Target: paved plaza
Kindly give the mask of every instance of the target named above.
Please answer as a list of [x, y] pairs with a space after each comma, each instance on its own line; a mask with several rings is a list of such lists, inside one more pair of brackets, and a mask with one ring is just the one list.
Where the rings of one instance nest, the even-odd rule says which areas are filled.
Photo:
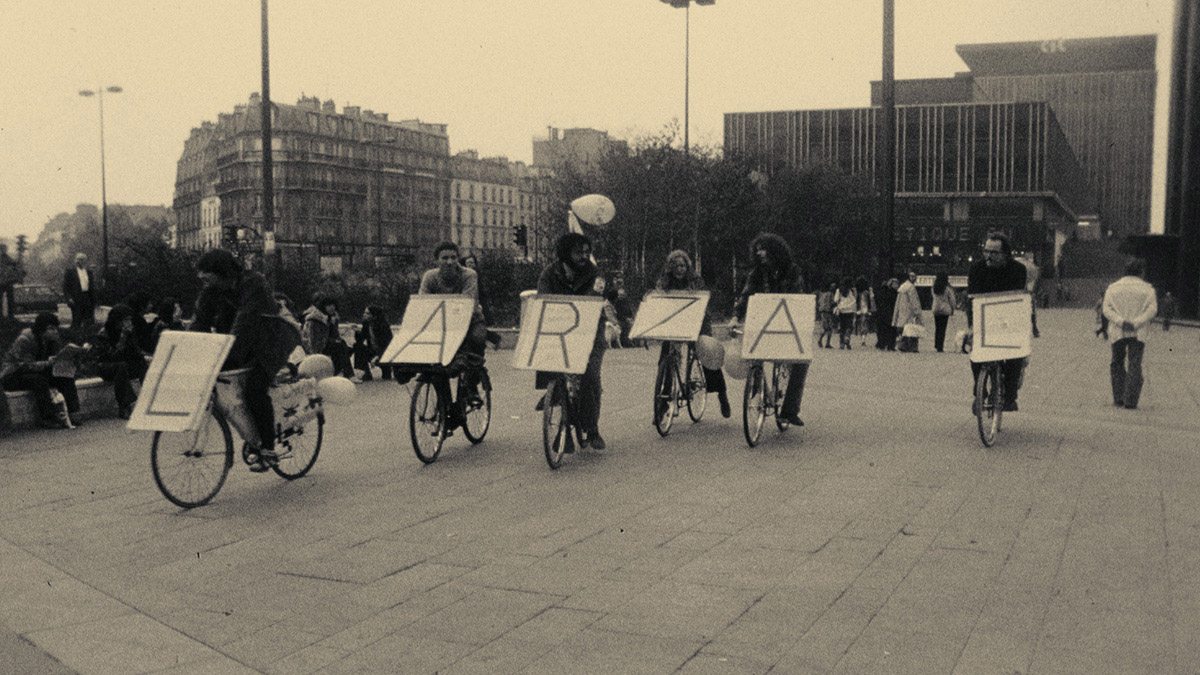
[[1046, 309], [1020, 402], [994, 449], [982, 448], [971, 415], [966, 356], [935, 353], [926, 339], [919, 354], [881, 353], [867, 346], [816, 353], [801, 414], [808, 425], [779, 434], [770, 426], [758, 448], [747, 448], [740, 429], [741, 381], [731, 380], [734, 418], [721, 419], [714, 396], [700, 425], [681, 418], [665, 440], [649, 424], [656, 350], [610, 351], [604, 364], [605, 404], [601, 423], [609, 450], [571, 455], [557, 472], [543, 460], [532, 374], [509, 368], [510, 351], [489, 355], [495, 387], [493, 426], [484, 443], [473, 447], [458, 433], [432, 466], [417, 462], [407, 436], [408, 389], [385, 381], [362, 385], [352, 407], [329, 408], [324, 449], [311, 475], [291, 483], [236, 466], [213, 504], [186, 512], [167, 503], [151, 481], [147, 434], [126, 432], [118, 420], [91, 421], [76, 431], [29, 431], [0, 440], [0, 661], [22, 673], [686, 673], [958, 673], [1193, 673], [1200, 664], [1200, 328], [1151, 329], [1146, 355], [1146, 385], [1138, 411], [1112, 407], [1108, 383], [1108, 343], [1094, 336], [1093, 311]]

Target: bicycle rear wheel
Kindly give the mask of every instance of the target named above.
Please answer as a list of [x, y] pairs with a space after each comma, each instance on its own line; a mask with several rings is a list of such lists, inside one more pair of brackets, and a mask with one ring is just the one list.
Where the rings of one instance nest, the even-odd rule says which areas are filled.
[[750, 447], [756, 446], [759, 441], [766, 414], [765, 405], [765, 379], [762, 366], [752, 366], [747, 376], [744, 392], [743, 405], [743, 429], [746, 440]]
[[307, 474], [315, 463], [322, 445], [325, 420], [323, 411], [316, 414], [315, 425], [309, 424], [291, 430], [276, 441], [275, 449], [279, 456], [278, 464], [272, 467], [276, 474], [289, 480], [297, 479]]
[[704, 370], [696, 355], [694, 348], [689, 348], [685, 384], [687, 388], [687, 406], [689, 415], [693, 422], [699, 422], [705, 413], [707, 404], [707, 392]]
[[975, 408], [979, 435], [984, 446], [992, 447], [997, 439], [1000, 429], [1003, 407], [1003, 387], [1001, 375], [1001, 368], [996, 364], [987, 364], [980, 372], [976, 382], [975, 397]]
[[565, 382], [561, 380], [554, 380], [547, 386], [544, 398], [542, 434], [544, 450], [547, 463], [551, 469], [557, 469], [561, 465], [564, 454], [573, 451], [573, 441], [567, 409], [567, 394]]
[[197, 430], [179, 433], [157, 431], [153, 436], [151, 451], [151, 465], [153, 478], [161, 493], [172, 503], [183, 508], [194, 508], [208, 503], [221, 488], [233, 464], [234, 452], [232, 437], [228, 423], [218, 409], [210, 407], [208, 412], [204, 413]]
[[784, 396], [785, 398], [790, 376], [791, 368], [789, 363], [773, 363], [772, 368], [773, 388], [775, 400], [775, 422], [780, 432], [785, 430], [791, 425], [783, 417], [780, 413]]
[[[491, 382], [487, 371], [483, 370], [479, 376], [480, 382], [473, 393], [460, 383], [459, 401], [462, 406], [464, 417], [463, 429], [465, 435], [471, 443], [478, 444], [484, 439], [490, 427], [492, 405], [491, 396]], [[468, 399], [463, 398], [464, 392], [468, 393]]]
[[654, 425], [659, 434], [664, 437], [669, 434], [676, 412], [679, 393], [676, 380], [677, 361], [672, 353], [667, 358], [660, 360], [654, 387]]
[[430, 464], [436, 460], [446, 437], [446, 411], [448, 404], [444, 402], [431, 382], [418, 381], [412, 395], [409, 418], [410, 436], [415, 454], [424, 464]]

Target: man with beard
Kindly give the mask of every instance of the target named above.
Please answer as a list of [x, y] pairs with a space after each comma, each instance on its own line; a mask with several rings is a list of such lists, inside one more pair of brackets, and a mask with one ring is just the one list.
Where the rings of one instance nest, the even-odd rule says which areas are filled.
[[[596, 288], [597, 267], [591, 260], [592, 246], [589, 238], [580, 233], [570, 232], [559, 237], [555, 247], [557, 260], [546, 267], [538, 279], [537, 294], [570, 295], [598, 295]], [[579, 398], [579, 412], [582, 419], [580, 425], [586, 435], [582, 446], [604, 451], [606, 444], [599, 431], [598, 426], [602, 392], [601, 379], [601, 368], [606, 346], [603, 330], [598, 322], [595, 338], [586, 369], [580, 381]], [[536, 376], [535, 387], [544, 390], [557, 374], [539, 371]], [[600, 321], [605, 320], [601, 314]]]
[[[971, 266], [968, 276], [968, 296], [976, 294], [1026, 290], [1026, 267], [1012, 258], [1012, 248], [1008, 236], [1000, 232], [988, 233], [983, 250], [983, 257]], [[1025, 362], [1024, 358], [1003, 360], [1001, 367], [1005, 397], [1004, 412], [1014, 412], [1018, 410], [1017, 395]], [[973, 374], [972, 395], [983, 364], [972, 362], [971, 367]], [[973, 303], [969, 302], [966, 310], [969, 328], [973, 326]]]
[[[803, 293], [803, 284], [798, 267], [793, 263], [791, 249], [780, 236], [769, 233], [760, 233], [751, 243], [750, 249], [754, 257], [754, 266], [736, 303], [735, 310], [738, 321], [744, 321], [750, 296], [756, 293]], [[805, 426], [798, 415], [809, 366], [806, 362], [791, 363], [788, 384], [778, 418], [796, 427]]]

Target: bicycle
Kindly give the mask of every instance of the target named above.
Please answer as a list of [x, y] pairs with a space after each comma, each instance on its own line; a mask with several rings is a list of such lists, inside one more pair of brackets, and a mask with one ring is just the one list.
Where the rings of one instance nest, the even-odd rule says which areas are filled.
[[[707, 403], [707, 390], [704, 372], [697, 355], [694, 343], [682, 343], [669, 340], [667, 354], [660, 360], [655, 383], [653, 409], [653, 419], [655, 428], [662, 437], [667, 436], [676, 417], [685, 403], [692, 422], [699, 422], [703, 416]], [[686, 346], [687, 352], [686, 360], [681, 353]], [[686, 363], [686, 367], [681, 371], [681, 363]]]
[[[418, 373], [417, 382], [410, 401], [409, 422], [410, 437], [416, 457], [426, 465], [436, 461], [445, 441], [453, 432], [446, 423], [454, 412], [458, 416], [465, 436], [473, 445], [482, 442], [490, 427], [492, 404], [491, 394], [492, 384], [482, 356], [468, 353], [464, 354], [466, 363], [459, 367], [438, 365], [413, 367]], [[457, 379], [455, 401], [443, 401], [439, 391], [439, 377], [445, 381], [445, 390], [449, 389], [449, 380], [456, 375]]]
[[561, 466], [564, 454], [573, 453], [577, 447], [583, 447], [584, 439], [584, 431], [579, 425], [578, 400], [581, 376], [572, 374], [560, 373], [547, 386], [544, 396], [542, 433], [544, 452], [547, 463], [552, 470]]
[[[761, 437], [761, 432], [767, 416], [773, 416], [780, 432], [784, 431], [791, 425], [779, 415], [784, 393], [787, 389], [790, 373], [790, 364], [770, 361], [757, 361], [749, 365], [743, 397], [743, 427], [744, 435], [750, 447], [756, 447]], [[771, 365], [771, 378], [767, 379], [765, 371], [767, 365]]]
[[[240, 399], [241, 381], [249, 369], [221, 372], [196, 430], [181, 432], [155, 431], [151, 445], [151, 470], [157, 487], [167, 500], [181, 508], [194, 508], [210, 503], [223, 485], [234, 462], [234, 450], [230, 419], [234, 418], [238, 427], [251, 423]], [[277, 379], [271, 390], [273, 400], [283, 409], [282, 419], [277, 415], [275, 441], [278, 463], [270, 466], [276, 474], [289, 480], [295, 480], [307, 474], [315, 463], [322, 445], [325, 420], [322, 402], [313, 379], [288, 374]], [[242, 460], [250, 465], [250, 447], [243, 442]], [[316, 419], [315, 433], [307, 424]]]

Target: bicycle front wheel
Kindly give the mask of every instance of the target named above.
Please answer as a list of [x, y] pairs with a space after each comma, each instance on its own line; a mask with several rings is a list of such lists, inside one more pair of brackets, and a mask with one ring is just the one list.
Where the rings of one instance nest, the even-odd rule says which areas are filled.
[[978, 429], [981, 440], [985, 447], [992, 447], [996, 441], [999, 433], [1003, 408], [1003, 387], [1000, 366], [993, 364], [988, 364], [981, 371], [976, 381], [975, 400], [975, 408]]
[[[459, 403], [463, 406], [464, 420], [463, 427], [464, 433], [471, 443], [478, 444], [484, 439], [490, 427], [491, 413], [492, 408], [490, 376], [484, 370], [480, 375], [480, 381], [475, 392], [471, 392], [465, 387], [460, 387]], [[463, 398], [465, 392], [467, 398]]]
[[654, 388], [654, 425], [659, 434], [664, 437], [668, 435], [672, 426], [676, 410], [676, 404], [678, 393], [676, 385], [676, 360], [671, 355], [666, 358], [660, 360]]
[[766, 417], [765, 402], [765, 378], [762, 366], [752, 366], [747, 376], [744, 392], [743, 403], [743, 430], [748, 446], [753, 447], [758, 444]]
[[551, 469], [557, 469], [561, 465], [564, 453], [571, 452], [573, 442], [567, 410], [567, 394], [565, 384], [562, 380], [555, 380], [547, 386], [544, 397], [543, 420], [543, 438], [544, 452], [547, 463]]
[[311, 424], [291, 430], [277, 440], [275, 448], [279, 456], [278, 464], [272, 467], [276, 474], [289, 480], [297, 479], [307, 474], [315, 463], [322, 445], [325, 421], [324, 412], [320, 411]]
[[687, 406], [689, 415], [693, 422], [699, 422], [705, 413], [707, 404], [707, 393], [706, 380], [703, 367], [696, 355], [695, 348], [690, 348], [689, 353], [685, 385], [687, 389]]
[[412, 395], [409, 418], [410, 436], [415, 454], [424, 464], [430, 464], [436, 460], [446, 437], [446, 416], [447, 403], [442, 401], [432, 382], [418, 381]]
[[194, 508], [208, 503], [221, 488], [233, 464], [234, 450], [230, 428], [223, 415], [214, 407], [203, 415], [197, 430], [179, 433], [158, 431], [153, 435], [151, 451], [151, 467], [154, 480], [161, 493], [172, 503], [183, 508]]

